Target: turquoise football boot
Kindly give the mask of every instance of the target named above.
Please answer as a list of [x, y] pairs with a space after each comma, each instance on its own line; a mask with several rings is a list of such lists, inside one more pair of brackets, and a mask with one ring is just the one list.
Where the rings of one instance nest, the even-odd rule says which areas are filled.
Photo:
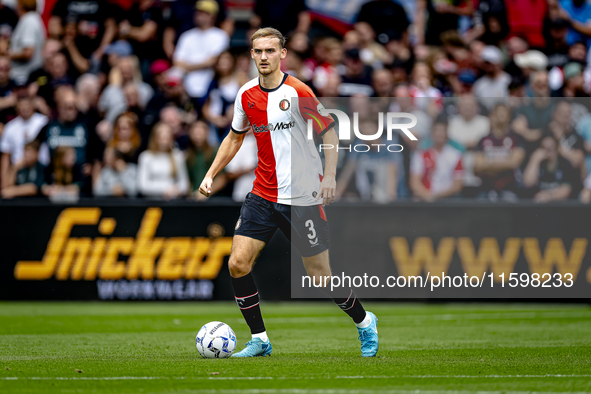
[[272, 351], [272, 347], [270, 341], [264, 342], [259, 338], [253, 338], [251, 341], [247, 342], [244, 349], [239, 352], [232, 355], [231, 357], [259, 357], [270, 356]]
[[378, 320], [374, 313], [368, 311], [367, 313], [371, 318], [371, 322], [369, 326], [365, 328], [358, 328], [359, 335], [359, 339], [361, 342], [361, 347], [362, 357], [375, 357], [378, 351], [379, 347], [379, 343], [377, 325]]

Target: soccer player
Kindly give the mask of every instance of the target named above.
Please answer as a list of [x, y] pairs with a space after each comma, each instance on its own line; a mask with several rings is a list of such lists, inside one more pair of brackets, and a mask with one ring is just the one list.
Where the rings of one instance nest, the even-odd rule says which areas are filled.
[[[232, 130], [223, 141], [211, 166], [200, 186], [200, 192], [206, 196], [211, 194], [213, 179], [232, 159], [240, 148], [246, 132], [252, 128], [257, 141], [258, 153], [258, 164], [252, 192], [245, 199], [236, 225], [229, 265], [236, 301], [252, 333], [252, 338], [243, 349], [232, 357], [270, 356], [272, 347], [267, 335], [259, 304], [259, 294], [251, 272], [256, 258], [279, 227], [300, 252], [308, 275], [313, 278], [330, 277], [328, 225], [323, 206], [333, 202], [335, 197], [337, 150], [326, 150], [324, 177], [321, 161], [313, 141], [307, 138], [307, 120], [312, 118], [314, 131], [322, 138], [324, 143], [339, 146], [332, 117], [318, 114], [319, 103], [310, 89], [304, 83], [280, 70], [280, 64], [287, 54], [284, 36], [275, 28], [263, 28], [253, 33], [251, 55], [255, 62], [260, 76], [248, 82], [239, 90], [235, 103]], [[373, 313], [366, 311], [351, 290], [348, 298], [333, 298], [336, 304], [352, 318], [358, 329], [362, 356], [367, 357], [375, 356], [378, 350], [377, 319]], [[298, 97], [297, 101], [291, 102], [291, 97]], [[292, 163], [302, 164], [293, 167]]]

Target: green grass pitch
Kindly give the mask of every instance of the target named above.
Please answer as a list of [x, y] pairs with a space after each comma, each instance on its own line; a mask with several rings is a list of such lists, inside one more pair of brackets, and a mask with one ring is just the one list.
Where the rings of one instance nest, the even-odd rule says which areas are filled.
[[195, 333], [207, 321], [220, 320], [230, 324], [237, 333], [239, 350], [249, 338], [249, 332], [235, 304], [228, 302], [193, 303], [0, 303], [0, 393], [194, 393], [209, 392], [232, 393], [357, 393], [380, 392], [412, 393], [422, 392], [483, 391], [487, 392], [528, 391], [576, 392], [591, 391], [591, 307], [583, 305], [424, 304], [368, 303], [366, 307], [377, 314], [379, 321], [380, 345], [379, 358], [361, 359], [356, 329], [347, 316], [328, 301], [323, 303], [263, 303], [263, 313], [273, 348], [273, 355], [267, 358], [206, 360], [199, 357], [194, 344]]

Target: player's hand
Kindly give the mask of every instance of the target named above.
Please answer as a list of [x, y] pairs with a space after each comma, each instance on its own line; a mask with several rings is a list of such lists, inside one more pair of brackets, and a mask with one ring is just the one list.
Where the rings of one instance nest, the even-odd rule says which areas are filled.
[[209, 177], [205, 177], [202, 182], [198, 191], [206, 197], [209, 197], [212, 191], [212, 187], [213, 179]]
[[336, 194], [336, 181], [334, 177], [324, 177], [321, 183], [320, 188], [319, 194], [317, 200], [322, 197], [323, 201], [323, 206], [325, 206], [333, 202], [334, 202]]

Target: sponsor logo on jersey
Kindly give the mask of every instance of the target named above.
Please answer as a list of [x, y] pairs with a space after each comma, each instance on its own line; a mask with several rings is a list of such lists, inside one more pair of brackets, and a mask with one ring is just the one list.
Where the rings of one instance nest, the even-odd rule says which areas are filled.
[[289, 100], [285, 99], [284, 99], [279, 102], [279, 107], [282, 111], [286, 111], [290, 108], [290, 104]]
[[253, 131], [256, 133], [267, 132], [271, 131], [284, 130], [289, 129], [295, 126], [295, 121], [290, 121], [292, 122], [281, 122], [273, 124], [274, 123], [270, 123], [266, 125], [262, 124], [258, 127], [255, 123], [253, 126]]

